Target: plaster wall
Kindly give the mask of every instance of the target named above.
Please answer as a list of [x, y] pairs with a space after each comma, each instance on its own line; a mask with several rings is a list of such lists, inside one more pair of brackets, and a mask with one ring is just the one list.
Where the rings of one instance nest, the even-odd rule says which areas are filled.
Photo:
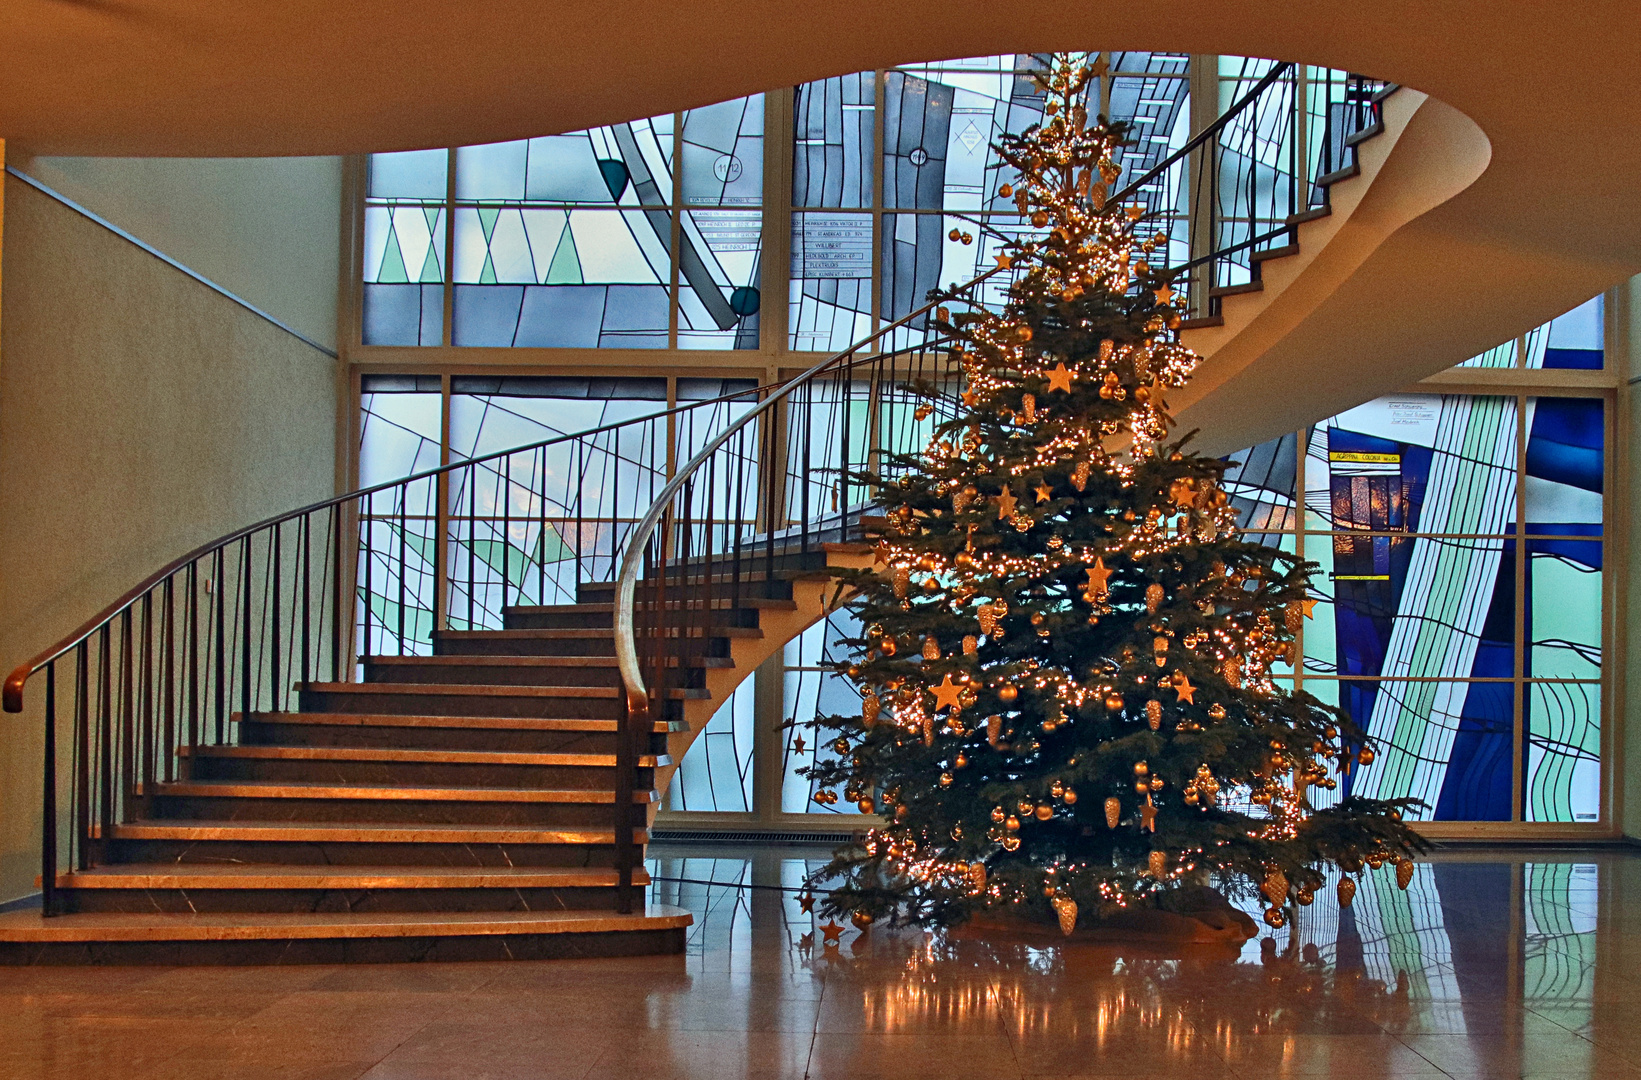
[[[8, 670], [59, 640], [165, 562], [240, 525], [322, 498], [334, 492], [340, 389], [337, 360], [13, 176], [5, 178], [4, 306], [0, 321], [0, 666]], [[0, 902], [33, 892], [39, 868], [39, 805], [43, 687], [30, 684], [23, 714], [0, 714]]]
[[343, 172], [340, 157], [206, 159], [53, 157], [29, 155], [12, 146], [10, 164], [319, 343], [335, 349]]

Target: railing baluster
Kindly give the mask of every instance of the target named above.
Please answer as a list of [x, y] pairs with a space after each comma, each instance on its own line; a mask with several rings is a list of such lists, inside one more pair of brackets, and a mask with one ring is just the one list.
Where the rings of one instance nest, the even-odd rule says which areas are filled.
[[101, 842], [107, 842], [113, 823], [113, 806], [115, 795], [114, 775], [112, 685], [112, 665], [110, 627], [106, 622], [98, 634], [98, 675], [97, 744], [100, 751], [97, 819], [100, 826]]
[[[331, 519], [328, 534], [334, 537], [331, 558], [332, 579], [331, 676], [334, 682], [344, 682], [341, 666], [344, 625], [343, 619], [351, 616], [352, 605], [343, 594], [343, 564], [344, 552], [341, 506], [338, 502], [331, 507]], [[351, 549], [346, 552], [350, 559], [356, 553]]]
[[242, 559], [240, 589], [244, 597], [240, 636], [241, 700], [242, 721], [248, 721], [251, 717], [253, 701], [252, 655], [251, 650], [252, 632], [252, 598], [251, 583], [253, 579], [253, 570], [251, 538], [247, 536], [242, 542]]
[[177, 716], [175, 688], [175, 656], [176, 650], [174, 577], [166, 577], [162, 587], [161, 619], [162, 623], [161, 656], [162, 754], [165, 763], [163, 773], [165, 781], [176, 780]]
[[129, 805], [135, 790], [137, 741], [135, 726], [134, 674], [133, 667], [133, 611], [128, 606], [120, 616], [121, 635], [120, 642], [120, 678], [121, 781], [119, 795], [122, 822], [130, 820]]
[[228, 702], [228, 677], [226, 641], [227, 633], [224, 581], [226, 560], [224, 549], [219, 549], [214, 553], [212, 595], [214, 614], [214, 672], [213, 691], [216, 743], [221, 744], [226, 741], [227, 706]]
[[504, 614], [508, 604], [508, 593], [510, 582], [511, 514], [511, 456], [503, 457], [502, 498], [503, 524], [501, 535], [502, 568], [501, 573], [501, 608]]
[[142, 780], [144, 806], [156, 782], [156, 758], [154, 692], [154, 645], [153, 594], [151, 590], [144, 593], [141, 602], [141, 666]]
[[186, 620], [188, 643], [187, 665], [188, 673], [188, 729], [190, 747], [197, 747], [200, 742], [199, 657], [199, 639], [198, 568], [197, 563], [190, 563], [187, 570], [187, 587], [189, 595], [189, 608]]
[[269, 551], [271, 586], [269, 601], [270, 642], [268, 647], [270, 687], [269, 691], [270, 707], [272, 711], [280, 711], [282, 706], [281, 669], [280, 601], [282, 561], [282, 535], [281, 524], [276, 522], [273, 526], [269, 542]]
[[91, 823], [90, 789], [90, 731], [88, 689], [90, 659], [87, 639], [81, 641], [76, 648], [75, 704], [74, 709], [77, 750], [75, 793], [76, 812], [75, 849], [71, 854], [74, 865], [81, 870], [88, 869], [90, 865], [88, 848], [90, 843]]
[[56, 739], [57, 729], [56, 696], [56, 660], [46, 663], [45, 718], [42, 787], [42, 838], [41, 867], [42, 913], [46, 918], [56, 915], [55, 893], [58, 868], [57, 820], [58, 816], [56, 772], [57, 768]]
[[304, 688], [310, 679], [311, 617], [310, 611], [311, 591], [311, 514], [304, 514], [301, 519], [298, 541], [302, 556], [301, 637], [300, 683]]

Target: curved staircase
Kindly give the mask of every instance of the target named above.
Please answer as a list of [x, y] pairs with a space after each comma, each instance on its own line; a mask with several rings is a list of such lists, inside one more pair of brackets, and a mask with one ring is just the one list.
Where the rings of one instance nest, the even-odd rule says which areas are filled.
[[[449, 466], [307, 507], [228, 536], [170, 564], [5, 681], [5, 709], [31, 708], [46, 732], [41, 828], [43, 910], [0, 913], [0, 963], [263, 962], [529, 958], [683, 951], [689, 913], [647, 903], [641, 852], [662, 791], [696, 734], [748, 673], [841, 601], [831, 571], [872, 565], [870, 499], [853, 477], [894, 452], [920, 451], [934, 425], [960, 410], [956, 367], [923, 328], [931, 303], [791, 381]], [[1344, 156], [1293, 182], [1294, 212], [1271, 233], [1211, 252], [1179, 269], [1193, 320], [1183, 330], [1237, 337], [1260, 322], [1253, 303], [1282, 266], [1318, 261], [1342, 230], [1326, 230], [1332, 188], [1358, 178], [1357, 149], [1402, 122], [1379, 114], [1380, 95], [1332, 142]], [[1223, 127], [1252, 108], [1290, 65], [1280, 65], [1215, 125], [1114, 198], [1133, 199], [1185, 160], [1210, 162]], [[676, 471], [654, 452], [687, 425], [706, 443]], [[1303, 275], [1263, 294], [1267, 302], [1302, 291]], [[940, 392], [932, 417], [912, 384]], [[1000, 268], [963, 287], [971, 296]]]

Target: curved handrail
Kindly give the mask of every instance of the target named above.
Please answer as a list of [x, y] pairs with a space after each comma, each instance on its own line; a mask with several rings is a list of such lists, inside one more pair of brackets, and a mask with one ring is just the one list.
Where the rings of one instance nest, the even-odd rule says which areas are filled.
[[460, 469], [629, 426], [640, 425], [673, 415], [762, 393], [768, 387], [757, 387], [559, 436], [475, 457], [467, 457], [432, 469], [341, 494], [250, 524], [201, 546], [165, 564], [54, 645], [14, 668], [0, 687], [0, 704], [5, 712], [16, 713], [24, 708], [24, 687], [29, 677], [54, 661], [61, 659], [109, 624], [144, 595], [186, 567], [266, 529], [394, 488], [428, 480]]

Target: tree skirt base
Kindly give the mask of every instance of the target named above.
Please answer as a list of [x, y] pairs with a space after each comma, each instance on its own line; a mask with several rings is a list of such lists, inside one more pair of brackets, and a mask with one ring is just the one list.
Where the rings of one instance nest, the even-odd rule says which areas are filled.
[[1084, 915], [1071, 935], [1064, 935], [1056, 925], [1005, 915], [979, 914], [952, 932], [959, 938], [1008, 938], [1027, 939], [1044, 944], [1054, 941], [1099, 944], [1186, 945], [1239, 946], [1259, 933], [1256, 922], [1214, 890], [1201, 888], [1170, 897], [1172, 911], [1150, 906], [1122, 909], [1102, 918]]

